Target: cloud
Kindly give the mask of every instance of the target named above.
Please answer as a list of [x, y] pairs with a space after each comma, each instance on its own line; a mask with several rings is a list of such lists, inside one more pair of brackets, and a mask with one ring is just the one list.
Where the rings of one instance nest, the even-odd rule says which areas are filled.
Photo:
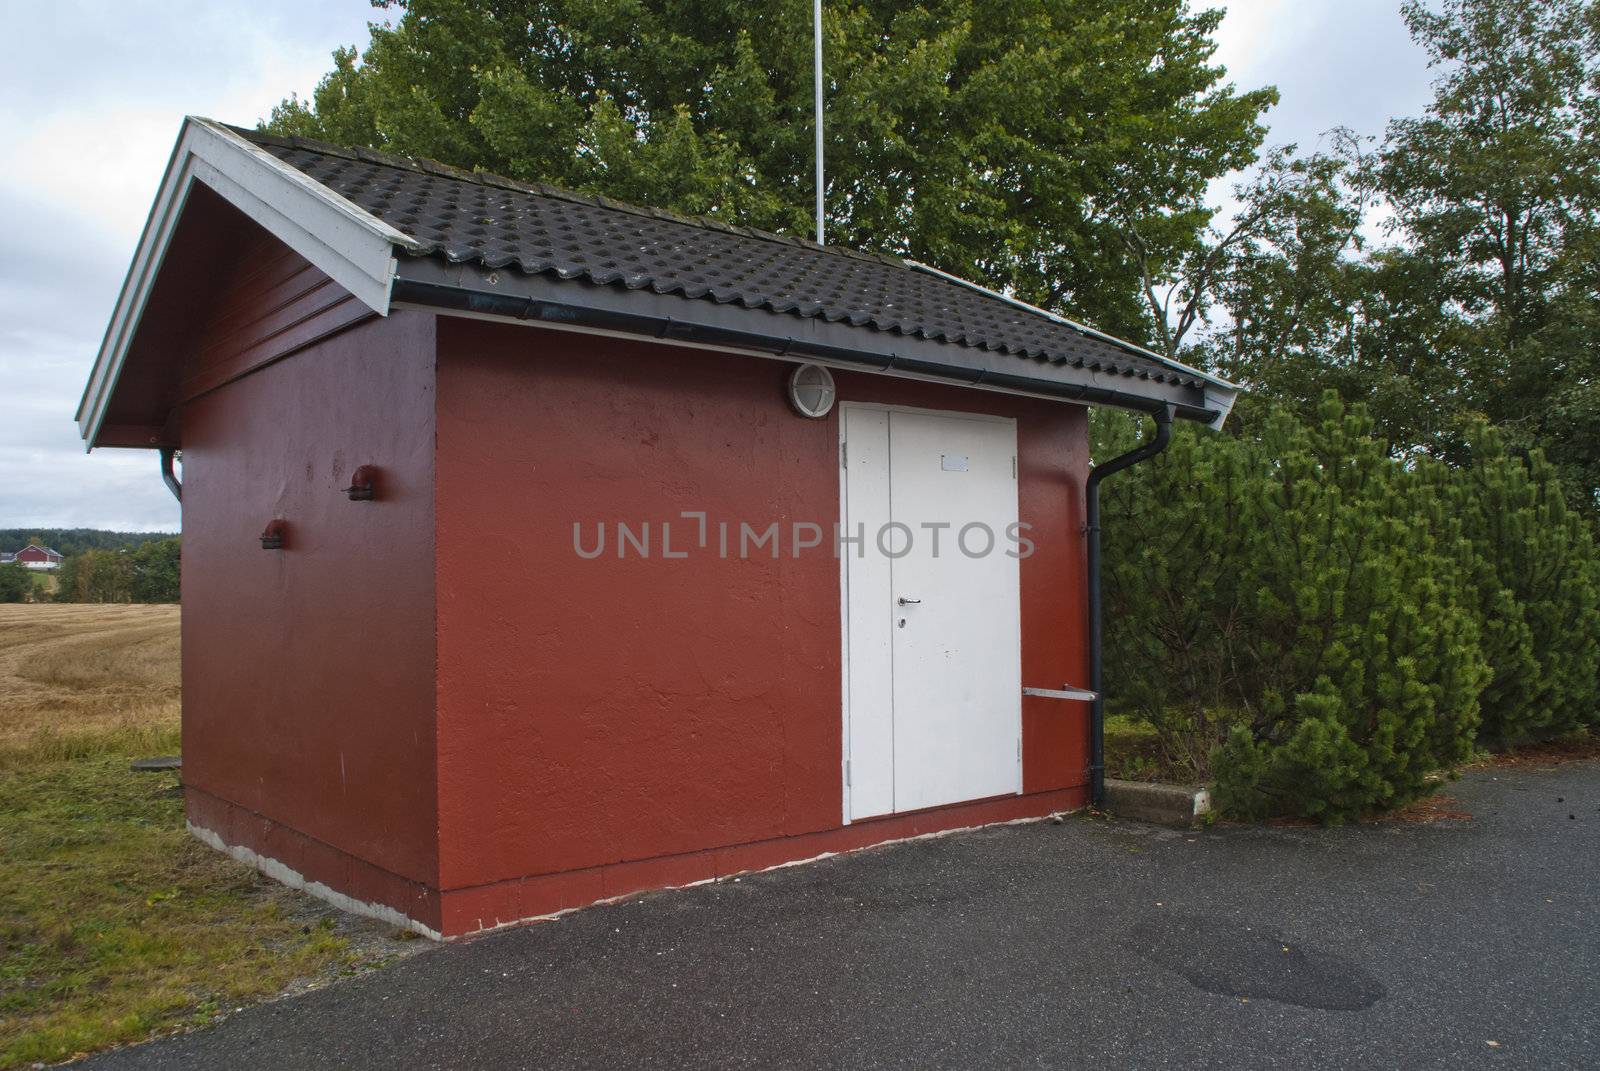
[[[1267, 114], [1267, 146], [1293, 144], [1303, 153], [1327, 147], [1327, 132], [1342, 126], [1361, 136], [1381, 139], [1391, 118], [1419, 114], [1431, 99], [1431, 77], [1425, 52], [1413, 43], [1399, 12], [1399, 0], [1236, 0], [1228, 8], [1217, 34], [1216, 61], [1226, 67], [1228, 80], [1242, 91], [1273, 85], [1280, 91], [1280, 103]], [[1233, 192], [1238, 175], [1214, 180], [1208, 192], [1212, 203], [1222, 206], [1221, 220], [1231, 218], [1239, 206]], [[1370, 239], [1381, 236], [1381, 227], [1376, 219], [1365, 229]]]
[[7, 221], [0, 267], [0, 526], [79, 526], [177, 529], [178, 511], [149, 452], [104, 450], [85, 456], [72, 416], [184, 114], [194, 113], [251, 125], [291, 91], [307, 94], [330, 65], [334, 47], [364, 43], [373, 9], [363, 0], [300, 0], [269, 5], [170, 0], [159, 5], [62, 2], [21, 6], [6, 15], [13, 45], [0, 72], [0, 91], [9, 105], [0, 115], [0, 138], [9, 155], [0, 173], [0, 217]]
[[1326, 131], [1342, 125], [1362, 134], [1382, 136], [1389, 118], [1419, 113], [1431, 96], [1426, 54], [1412, 42], [1399, 12], [1399, 0], [1235, 0], [1219, 28], [1217, 60], [1227, 66], [1230, 78], [1241, 90], [1276, 84], [1282, 102], [1269, 116], [1271, 144], [1295, 143], [1309, 151]]

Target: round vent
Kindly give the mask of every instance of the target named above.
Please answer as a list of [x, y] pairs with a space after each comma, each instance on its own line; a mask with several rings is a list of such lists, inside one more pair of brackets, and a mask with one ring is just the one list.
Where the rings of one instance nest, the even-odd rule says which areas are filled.
[[814, 364], [804, 364], [795, 368], [788, 381], [788, 397], [791, 405], [797, 413], [807, 418], [820, 419], [830, 412], [835, 400], [836, 392], [833, 377], [827, 368]]

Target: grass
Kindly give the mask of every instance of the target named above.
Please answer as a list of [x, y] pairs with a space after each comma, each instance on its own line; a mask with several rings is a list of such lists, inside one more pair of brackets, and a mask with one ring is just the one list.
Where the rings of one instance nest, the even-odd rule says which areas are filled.
[[1175, 760], [1163, 746], [1157, 731], [1149, 721], [1127, 715], [1111, 715], [1106, 718], [1104, 734], [1106, 773], [1109, 777], [1134, 781], [1182, 784], [1200, 784], [1207, 779], [1204, 773], [1192, 765]]
[[209, 1022], [244, 1003], [275, 996], [296, 980], [320, 979], [379, 963], [407, 947], [381, 927], [338, 915], [316, 901], [284, 889], [192, 839], [184, 831], [181, 792], [172, 774], [132, 774], [130, 758], [178, 751], [178, 621], [176, 607], [0, 605], [0, 1068], [48, 1062]]

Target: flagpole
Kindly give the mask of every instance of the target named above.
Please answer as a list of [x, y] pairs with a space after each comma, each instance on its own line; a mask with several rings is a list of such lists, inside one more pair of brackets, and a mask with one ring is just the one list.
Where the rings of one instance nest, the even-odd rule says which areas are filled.
[[823, 131], [823, 72], [821, 0], [813, 0], [814, 29], [815, 157], [815, 208], [816, 240], [819, 245], [824, 244], [825, 237]]

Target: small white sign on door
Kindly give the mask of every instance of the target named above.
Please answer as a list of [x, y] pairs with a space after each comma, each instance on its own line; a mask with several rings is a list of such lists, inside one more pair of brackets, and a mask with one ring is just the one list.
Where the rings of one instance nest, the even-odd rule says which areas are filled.
[[969, 457], [965, 455], [952, 455], [946, 454], [941, 456], [943, 471], [964, 472], [969, 471]]

